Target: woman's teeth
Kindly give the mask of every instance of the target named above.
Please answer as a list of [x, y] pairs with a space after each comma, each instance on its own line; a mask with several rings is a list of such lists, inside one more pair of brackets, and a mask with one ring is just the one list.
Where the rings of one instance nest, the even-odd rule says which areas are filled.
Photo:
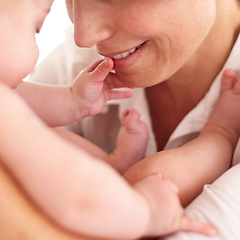
[[112, 59], [116, 60], [121, 59], [123, 59], [127, 57], [136, 51], [140, 46], [138, 47], [132, 49], [132, 50], [125, 52], [124, 53], [113, 56]]

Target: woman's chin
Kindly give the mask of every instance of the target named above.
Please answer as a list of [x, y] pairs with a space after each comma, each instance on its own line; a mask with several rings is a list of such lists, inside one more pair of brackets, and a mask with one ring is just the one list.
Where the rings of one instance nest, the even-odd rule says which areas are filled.
[[144, 88], [153, 86], [161, 82], [163, 81], [158, 77], [151, 76], [148, 74], [147, 76], [142, 73], [141, 74], [135, 73], [129, 73], [118, 71], [117, 70], [116, 75], [123, 83], [129, 87], [134, 88]]

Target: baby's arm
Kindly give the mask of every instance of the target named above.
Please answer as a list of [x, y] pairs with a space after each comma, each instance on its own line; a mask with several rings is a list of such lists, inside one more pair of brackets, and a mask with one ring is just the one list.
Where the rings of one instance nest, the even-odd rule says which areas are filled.
[[[201, 223], [184, 217], [177, 195], [168, 182], [157, 175], [143, 180], [132, 187], [110, 167], [102, 161], [92, 157], [82, 150], [73, 146], [50, 130], [41, 122], [11, 90], [0, 84], [0, 133], [2, 140], [0, 144], [0, 160], [16, 177], [24, 188], [43, 209], [58, 223], [74, 232], [111, 239], [133, 239], [147, 235], [158, 235], [181, 229], [187, 229], [207, 234], [211, 234], [212, 229]], [[162, 224], [166, 221], [165, 215], [171, 214], [172, 209], [176, 209], [169, 217], [171, 226]], [[165, 201], [166, 193], [173, 201]], [[170, 203], [169, 212], [165, 210], [165, 205]]]
[[233, 152], [239, 137], [240, 131], [240, 126], [239, 122], [240, 118], [240, 79], [236, 80], [236, 73], [230, 70], [225, 70], [222, 80], [221, 94], [209, 119], [200, 136], [196, 139], [176, 149], [169, 150], [160, 152], [141, 161], [128, 170], [125, 175], [126, 179], [132, 184], [154, 172], [158, 171], [162, 173], [164, 177], [173, 181], [178, 187], [181, 201], [184, 206], [188, 204], [201, 192], [204, 185], [211, 183], [226, 171], [230, 166]]
[[94, 157], [100, 158], [109, 164], [117, 170], [121, 174], [125, 173], [128, 168], [145, 157], [145, 153], [148, 140], [148, 131], [147, 127], [140, 119], [140, 114], [134, 109], [127, 109], [122, 113], [121, 122], [121, 126], [117, 137], [116, 146], [113, 152], [107, 153], [100, 148], [96, 145], [92, 143], [88, 140], [78, 135], [63, 128], [54, 128], [55, 132], [59, 134], [62, 137], [78, 147], [83, 149], [87, 152]]
[[30, 106], [48, 125], [53, 127], [66, 125], [78, 120], [81, 118], [99, 113], [102, 109], [106, 101], [113, 99], [127, 98], [132, 96], [132, 91], [117, 91], [116, 88], [124, 87], [124, 85], [111, 71], [113, 67], [113, 61], [109, 58], [107, 58], [103, 61], [99, 61], [84, 69], [75, 79], [71, 87], [46, 85], [27, 82], [22, 82], [16, 89], [19, 94], [25, 99]]

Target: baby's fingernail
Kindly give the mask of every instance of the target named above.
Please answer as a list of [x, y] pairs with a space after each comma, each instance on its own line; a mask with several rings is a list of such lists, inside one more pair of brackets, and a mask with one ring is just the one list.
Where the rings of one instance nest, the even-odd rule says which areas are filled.
[[103, 61], [105, 64], [108, 60], [108, 58], [106, 56]]
[[113, 60], [111, 58], [107, 57], [105, 57], [103, 61], [103, 63], [107, 65], [108, 66], [112, 65], [110, 66], [113, 67]]

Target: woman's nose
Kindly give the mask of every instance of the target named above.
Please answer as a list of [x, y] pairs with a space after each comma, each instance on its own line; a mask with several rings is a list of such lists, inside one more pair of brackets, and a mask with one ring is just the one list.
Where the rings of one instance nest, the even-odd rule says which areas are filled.
[[[91, 1], [88, 0], [84, 1], [77, 1], [73, 8], [74, 14], [73, 13], [74, 33], [74, 39], [77, 46], [82, 47], [91, 47], [95, 45], [95, 44], [111, 37], [114, 31], [112, 20], [113, 20], [112, 15], [108, 8], [102, 2], [102, 5], [98, 4], [95, 5], [90, 3]], [[76, 4], [81, 3], [82, 4]]]

